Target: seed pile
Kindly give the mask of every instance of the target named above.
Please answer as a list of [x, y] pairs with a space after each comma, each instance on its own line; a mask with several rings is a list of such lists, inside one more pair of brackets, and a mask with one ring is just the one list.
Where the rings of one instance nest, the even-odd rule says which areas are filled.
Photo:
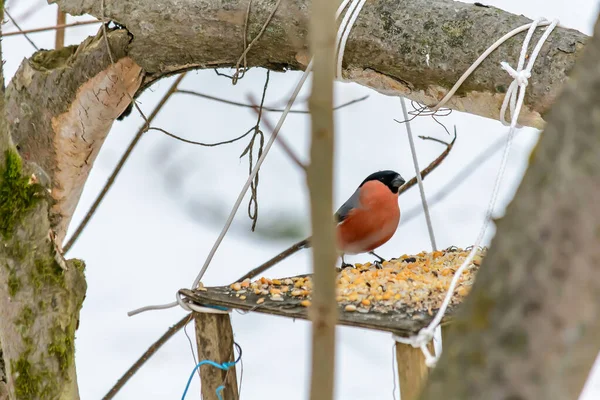
[[[431, 314], [441, 306], [454, 274], [468, 255], [470, 249], [465, 250], [453, 247], [442, 251], [436, 251], [431, 253], [423, 252], [412, 256], [404, 255], [398, 258], [382, 262], [380, 266], [369, 262], [364, 264], [355, 264], [353, 268], [346, 268], [337, 273], [337, 300], [346, 312], [387, 312], [394, 309], [406, 308]], [[267, 299], [276, 302], [293, 299], [303, 306], [309, 307], [313, 284], [311, 276], [303, 276], [281, 279], [270, 279], [263, 277], [254, 281], [246, 280], [230, 285], [230, 294], [244, 301], [249, 293], [260, 296], [255, 304], [262, 304]], [[469, 292], [482, 259], [485, 255], [486, 249], [479, 249], [472, 262], [463, 272], [452, 298], [451, 305], [459, 304]]]

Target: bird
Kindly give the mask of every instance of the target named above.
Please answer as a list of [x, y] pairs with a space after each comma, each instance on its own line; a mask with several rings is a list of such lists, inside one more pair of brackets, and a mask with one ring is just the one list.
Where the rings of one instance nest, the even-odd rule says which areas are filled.
[[400, 219], [400, 209], [398, 203], [399, 189], [406, 182], [399, 173], [391, 170], [385, 170], [373, 173], [364, 180], [350, 197], [337, 211], [334, 216], [336, 227], [336, 246], [339, 253], [341, 252], [342, 268], [352, 266], [344, 262], [344, 255], [353, 254], [368, 253], [378, 258], [381, 263], [384, 259], [373, 251], [388, 241], [396, 232]]
[[[333, 216], [336, 223], [336, 246], [338, 253], [341, 253], [342, 269], [353, 266], [344, 262], [344, 254], [353, 254], [368, 253], [379, 259], [379, 263], [385, 260], [373, 251], [388, 241], [394, 234], [397, 229], [400, 219], [400, 210], [398, 204], [399, 189], [406, 183], [399, 173], [391, 170], [386, 170], [373, 173], [364, 180], [350, 197], [337, 211]], [[299, 251], [311, 247], [311, 236], [293, 245], [259, 266], [248, 272], [236, 281], [238, 282], [252, 278]], [[377, 262], [376, 266], [380, 267]]]

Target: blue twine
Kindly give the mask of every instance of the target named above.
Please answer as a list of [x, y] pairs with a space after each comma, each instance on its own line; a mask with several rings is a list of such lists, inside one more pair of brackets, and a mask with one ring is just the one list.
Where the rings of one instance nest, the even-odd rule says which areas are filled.
[[221, 393], [225, 388], [225, 386], [223, 385], [221, 385], [217, 387], [216, 392], [218, 399], [219, 400], [223, 400], [222, 393]]
[[230, 310], [226, 307], [222, 306], [212, 305], [202, 304], [203, 307], [206, 307], [215, 309], [223, 311], [227, 311]]
[[[219, 364], [211, 360], [204, 360], [199, 362], [194, 368], [189, 378], [182, 396], [182, 400], [184, 400], [189, 389], [192, 380], [197, 370], [203, 365], [209, 365], [226, 371], [230, 368], [235, 366], [241, 359], [241, 355], [242, 353], [241, 348], [238, 344], [234, 342], [234, 344], [239, 353], [238, 358], [233, 362], [226, 362]], [[225, 385], [220, 385], [216, 390], [216, 394], [219, 400], [223, 400], [221, 392], [225, 389]]]

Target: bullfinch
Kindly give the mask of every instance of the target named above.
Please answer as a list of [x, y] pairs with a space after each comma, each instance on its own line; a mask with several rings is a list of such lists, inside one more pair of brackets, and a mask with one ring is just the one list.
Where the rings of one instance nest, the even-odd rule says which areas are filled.
[[398, 203], [399, 188], [406, 182], [396, 171], [386, 170], [373, 173], [364, 180], [349, 199], [335, 212], [337, 249], [341, 253], [342, 267], [352, 266], [344, 262], [344, 254], [351, 254], [368, 253], [383, 261], [383, 259], [372, 251], [388, 241], [394, 234], [398, 226], [400, 218], [400, 211]]

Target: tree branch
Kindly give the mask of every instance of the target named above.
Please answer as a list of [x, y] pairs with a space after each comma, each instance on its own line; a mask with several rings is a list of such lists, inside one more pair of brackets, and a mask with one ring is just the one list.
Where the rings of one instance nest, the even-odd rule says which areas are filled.
[[[429, 1], [425, 0], [376, 0], [366, 4], [350, 35], [344, 57], [345, 77], [388, 95], [401, 95], [424, 104], [435, 105], [479, 55], [500, 36], [514, 28], [532, 21], [522, 16], [514, 15], [493, 7], [485, 7], [448, 0]], [[155, 80], [178, 71], [197, 68], [234, 67], [243, 50], [244, 24], [247, 8], [247, 0], [233, 0], [226, 3], [203, 0], [192, 2], [174, 2], [166, 0], [134, 0], [126, 2], [112, 1], [106, 4], [105, 16], [126, 27], [133, 36], [127, 54], [147, 72], [142, 89]], [[544, 46], [534, 69], [534, 79], [530, 80], [520, 124], [542, 128], [544, 114], [555, 99], [588, 37], [576, 31], [558, 27]], [[247, 66], [277, 69], [304, 69], [308, 62], [307, 42], [308, 0], [283, 2], [261, 38], [247, 55]], [[497, 119], [503, 97], [511, 79], [499, 66], [500, 61], [515, 62], [518, 58], [525, 32], [508, 41], [490, 55], [464, 84], [447, 106], [457, 110]], [[271, 0], [253, 0], [248, 23], [248, 37], [255, 37], [274, 5]], [[56, 0], [62, 10], [74, 15], [89, 13], [101, 19], [100, 2], [95, 0]], [[541, 33], [540, 28], [533, 37], [535, 42]]]
[[144, 133], [150, 129], [149, 124], [151, 124], [163, 107], [174, 93], [186, 74], [182, 73], [173, 83], [155, 107], [139, 129], [122, 156], [99, 194], [97, 196], [92, 205], [64, 247], [65, 255], [75, 243], [91, 219], [114, 183], [118, 175]]
[[82, 21], [66, 24], [61, 24], [47, 27], [35, 28], [20, 31], [3, 33], [1, 37], [6, 37], [15, 36], [48, 31], [55, 30], [63, 30], [67, 28], [100, 23], [102, 21], [94, 20], [88, 21]]
[[[52, 228], [56, 234], [56, 243], [61, 243], [94, 161], [114, 121], [130, 105], [130, 98], [127, 94], [133, 95], [140, 86], [142, 76], [141, 69], [124, 51], [130, 39], [123, 30], [111, 33], [110, 40], [116, 63], [112, 65], [105, 45], [98, 36], [89, 38], [78, 46], [70, 46], [54, 51], [40, 51], [22, 63], [7, 89], [6, 115], [14, 142], [23, 158], [36, 163], [41, 171], [38, 178], [46, 184], [51, 183], [51, 196], [53, 200], [51, 219]], [[38, 113], [30, 110], [44, 110]]]
[[596, 24], [595, 33], [559, 99], [549, 114], [548, 125], [535, 149], [523, 181], [503, 219], [498, 222], [498, 229], [473, 288], [454, 324], [448, 327], [450, 334], [439, 364], [432, 374], [424, 399], [577, 399], [600, 348], [600, 282], [598, 278], [600, 209], [597, 204], [600, 193], [600, 81], [600, 19]]

